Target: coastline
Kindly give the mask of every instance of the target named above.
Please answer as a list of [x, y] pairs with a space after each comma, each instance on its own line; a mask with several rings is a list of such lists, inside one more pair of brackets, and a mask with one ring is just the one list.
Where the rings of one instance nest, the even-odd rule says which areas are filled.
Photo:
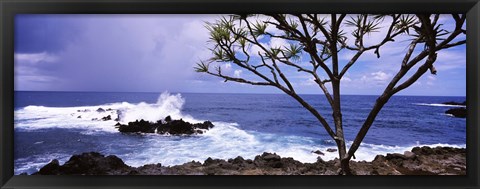
[[[279, 155], [265, 152], [261, 155], [257, 155], [254, 159], [245, 159], [240, 156], [226, 160], [207, 158], [203, 163], [195, 161], [173, 166], [162, 166], [160, 163], [156, 164], [149, 164], [138, 167], [132, 167], [125, 164], [123, 160], [113, 155], [106, 156], [96, 152], [91, 152], [78, 155], [73, 155], [64, 165], [59, 165], [58, 160], [53, 160], [33, 175], [336, 175], [339, 168], [339, 159], [327, 161], [321, 160], [321, 154], [315, 163], [302, 163], [292, 158], [279, 157]], [[381, 155], [377, 155], [373, 161], [351, 161], [350, 166], [354, 170], [356, 175], [466, 175], [466, 148], [438, 147], [433, 148], [426, 146], [422, 147], [415, 147], [411, 150], [400, 153]]]

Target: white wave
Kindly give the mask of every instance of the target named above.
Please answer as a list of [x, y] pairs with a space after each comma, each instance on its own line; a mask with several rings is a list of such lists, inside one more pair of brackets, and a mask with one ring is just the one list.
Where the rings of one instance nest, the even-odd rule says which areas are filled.
[[182, 118], [186, 121], [193, 122], [200, 122], [200, 120], [196, 120], [191, 116], [182, 114], [182, 110], [185, 100], [180, 94], [172, 95], [167, 92], [163, 92], [160, 96], [155, 104], [148, 104], [143, 102], [138, 104], [133, 105], [133, 104], [124, 103], [125, 107], [119, 107], [118, 109], [122, 111], [125, 115], [121, 116], [121, 121], [125, 122], [129, 122], [137, 120], [142, 119], [154, 122], [169, 116], [174, 119], [178, 119]]
[[[311, 163], [316, 162], [318, 157], [326, 161], [338, 158], [338, 152], [328, 152], [327, 149], [331, 148], [336, 149], [335, 145], [321, 145], [318, 141], [310, 137], [296, 136], [280, 136], [280, 135], [241, 130], [236, 123], [214, 122], [215, 127], [205, 134], [192, 137], [179, 137], [175, 136], [165, 137], [152, 136], [142, 144], [148, 144], [148, 146], [144, 146], [137, 151], [119, 156], [125, 160], [126, 164], [133, 166], [141, 166], [147, 164], [153, 164], [160, 163], [165, 166], [169, 166], [178, 165], [192, 161], [204, 162], [208, 157], [226, 160], [240, 156], [246, 159], [253, 159], [264, 152], [276, 153], [282, 157], [290, 157], [304, 163]], [[442, 146], [465, 148], [465, 145], [438, 144], [425, 144], [417, 143], [413, 145], [399, 146], [379, 145], [363, 143], [355, 154], [356, 158], [354, 161], [372, 161], [378, 155], [385, 155], [388, 153], [401, 153], [412, 150], [413, 147], [420, 146], [429, 146], [433, 147]], [[320, 150], [325, 155], [319, 155], [312, 152], [313, 151]], [[352, 142], [348, 142], [347, 146], [350, 146]]]
[[[331, 148], [336, 149], [335, 145], [321, 145], [318, 139], [300, 136], [284, 136], [273, 134], [242, 130], [237, 123], [213, 122], [215, 126], [207, 132], [201, 135], [189, 136], [165, 136], [153, 134], [147, 134], [142, 136], [139, 141], [122, 145], [122, 149], [113, 148], [105, 145], [105, 149], [100, 151], [103, 155], [116, 155], [122, 159], [128, 165], [136, 167], [142, 166], [146, 164], [155, 164], [160, 163], [165, 166], [169, 166], [178, 165], [193, 161], [204, 162], [208, 157], [226, 160], [240, 156], [246, 159], [253, 159], [264, 152], [276, 153], [282, 157], [290, 157], [298, 161], [305, 163], [313, 163], [319, 157], [326, 161], [338, 158], [338, 152], [328, 152], [327, 149]], [[378, 155], [385, 155], [388, 153], [401, 153], [408, 151], [417, 146], [428, 146], [432, 147], [443, 146], [461, 148], [465, 148], [467, 145], [435, 144], [422, 144], [418, 142], [416, 144], [401, 146], [377, 145], [373, 144], [363, 143], [355, 154], [356, 158], [354, 161], [371, 161]], [[16, 174], [27, 171], [32, 174], [51, 160], [59, 157], [47, 156], [48, 158], [43, 157], [38, 160], [33, 161], [30, 167], [27, 162], [23, 164], [16, 170]], [[325, 155], [317, 155], [311, 151], [320, 150]], [[346, 144], [348, 148], [352, 143], [351, 141]], [[117, 141], [111, 141], [113, 144]]]
[[[359, 149], [355, 154], [356, 158], [355, 161], [370, 161], [374, 160], [375, 156], [378, 155], [385, 155], [388, 153], [402, 153], [402, 154], [406, 151], [410, 151], [415, 147], [428, 146], [433, 148], [436, 147], [446, 147], [465, 148], [466, 146], [467, 145], [444, 144], [440, 143], [434, 144], [425, 144], [419, 143], [417, 140], [417, 143], [413, 145], [397, 146], [398, 145], [393, 146], [387, 145], [378, 145], [374, 144], [362, 143]], [[347, 149], [352, 143], [351, 140], [347, 145]]]
[[[172, 95], [168, 92], [164, 92], [159, 97], [156, 103], [150, 104], [143, 102], [136, 104], [126, 102], [107, 104], [95, 106], [61, 107], [29, 106], [15, 111], [15, 127], [28, 130], [52, 128], [68, 128], [85, 129], [84, 134], [94, 134], [98, 132], [118, 132], [114, 126], [116, 123], [115, 119], [119, 118], [118, 122], [126, 123], [142, 119], [149, 121], [155, 122], [170, 115], [174, 119], [183, 119], [190, 122], [196, 123], [202, 121], [194, 119], [191, 115], [182, 114], [182, 109], [185, 101], [180, 94]], [[101, 119], [108, 116], [112, 119], [104, 122]], [[97, 111], [101, 108], [104, 111]]]
[[[321, 145], [323, 139], [291, 135], [287, 136], [260, 132], [242, 130], [237, 123], [230, 123], [213, 121], [214, 127], [202, 135], [188, 136], [165, 136], [153, 134], [143, 135], [139, 140], [128, 145], [122, 145], [121, 149], [105, 146], [101, 153], [108, 155], [112, 154], [121, 157], [128, 165], [137, 167], [142, 165], [160, 163], [166, 166], [179, 165], [193, 160], [203, 162], [207, 157], [223, 159], [234, 158], [238, 156], [248, 159], [253, 159], [264, 152], [275, 153], [283, 157], [290, 157], [304, 163], [311, 163], [317, 161], [318, 156], [325, 160], [332, 160], [338, 157], [338, 152], [327, 152], [328, 148], [336, 148], [335, 144]], [[50, 128], [76, 128], [83, 129], [82, 134], [91, 135], [99, 134], [103, 132], [118, 133], [114, 120], [104, 121], [93, 120], [108, 116], [114, 119], [118, 117], [122, 123], [143, 119], [150, 121], [156, 121], [169, 115], [174, 119], [183, 119], [190, 122], [202, 122], [181, 112], [185, 101], [180, 94], [172, 95], [167, 92], [160, 95], [156, 103], [151, 104], [143, 102], [135, 104], [126, 102], [122, 102], [95, 106], [61, 107], [29, 106], [15, 111], [15, 127], [27, 130], [32, 130]], [[418, 143], [414, 145], [402, 146], [377, 145], [364, 143], [355, 154], [357, 161], [372, 161], [376, 155], [384, 155], [388, 153], [402, 153], [416, 146], [435, 146], [465, 147], [465, 145], [435, 144], [422, 144]], [[35, 170], [56, 158], [62, 160], [74, 154], [48, 155], [36, 158], [32, 156], [33, 160], [14, 160], [21, 163], [14, 168], [16, 173]], [[325, 155], [317, 155], [311, 151], [321, 150]], [[98, 112], [99, 107], [105, 110]], [[108, 141], [114, 144], [119, 141]]]
[[464, 105], [450, 105], [446, 104], [430, 103], [432, 104], [426, 103], [412, 103], [415, 105], [427, 106], [442, 107], [467, 107]]

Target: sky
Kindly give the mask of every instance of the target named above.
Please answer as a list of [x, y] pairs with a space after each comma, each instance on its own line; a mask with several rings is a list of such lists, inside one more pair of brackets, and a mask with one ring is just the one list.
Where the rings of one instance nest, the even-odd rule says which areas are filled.
[[[194, 66], [201, 60], [206, 60], [212, 56], [208, 30], [204, 26], [206, 22], [213, 22], [221, 17], [221, 15], [17, 15], [15, 19], [15, 91], [90, 91], [123, 92], [164, 92], [233, 93], [283, 93], [279, 90], [269, 86], [255, 86], [231, 82], [226, 82], [222, 79], [202, 73], [195, 73]], [[381, 57], [377, 58], [372, 50], [364, 54], [342, 79], [341, 86], [341, 94], [379, 95], [399, 69], [409, 41], [407, 36], [401, 36], [394, 42], [388, 43], [380, 49]], [[398, 94], [403, 95], [444, 96], [466, 96], [466, 46], [457, 47], [440, 51], [436, 63], [437, 75], [426, 73], [413, 85]], [[299, 93], [308, 94], [321, 94], [321, 90], [314, 82], [312, 77], [284, 65], [285, 73]], [[232, 63], [217, 63], [222, 69], [223, 73], [232, 76], [261, 81], [255, 76]], [[388, 23], [387, 19], [380, 31], [367, 36], [366, 45], [375, 43], [382, 39]], [[260, 41], [270, 47], [288, 45], [288, 41], [277, 39], [272, 40], [265, 38]], [[453, 28], [453, 19], [448, 15], [442, 15], [439, 21], [447, 29]], [[339, 54], [340, 66], [344, 65], [353, 55], [351, 51], [343, 51]], [[299, 61], [300, 65], [308, 65], [308, 58], [305, 54]], [[253, 47], [248, 51], [255, 55], [260, 49]], [[267, 31], [274, 33], [281, 32], [270, 26]], [[259, 57], [253, 57], [251, 62], [260, 61]], [[345, 28], [346, 33], [350, 34], [351, 28]], [[265, 19], [263, 16], [251, 19]], [[463, 35], [460, 39], [466, 39]], [[352, 40], [346, 42], [351, 44]]]

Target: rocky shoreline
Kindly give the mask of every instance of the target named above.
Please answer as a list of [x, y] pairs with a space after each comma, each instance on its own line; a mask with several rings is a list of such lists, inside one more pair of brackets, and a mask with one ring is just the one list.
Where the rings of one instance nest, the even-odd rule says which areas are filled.
[[466, 101], [461, 102], [457, 102], [452, 101], [448, 102], [445, 102], [441, 104], [447, 105], [460, 106], [465, 106], [465, 107], [463, 107], [451, 108], [446, 111], [445, 110], [445, 114], [448, 114], [454, 116], [452, 117], [461, 118], [466, 118], [467, 116], [467, 112], [466, 105]]
[[[338, 159], [328, 161], [324, 161], [319, 157], [317, 161], [313, 163], [302, 163], [291, 158], [283, 158], [276, 154], [266, 153], [256, 156], [253, 160], [244, 158], [240, 156], [227, 160], [207, 158], [203, 163], [194, 161], [180, 165], [170, 166], [163, 166], [160, 164], [150, 164], [139, 167], [132, 167], [127, 165], [119, 158], [113, 155], [105, 156], [96, 152], [91, 152], [72, 156], [65, 164], [60, 165], [58, 160], [54, 160], [32, 175], [336, 175], [339, 168], [339, 163]], [[402, 154], [399, 153], [383, 155], [377, 155], [374, 160], [370, 162], [364, 161], [351, 161], [351, 167], [356, 175], [466, 175], [466, 149], [462, 148], [440, 147], [432, 148], [425, 146], [423, 147], [415, 147], [411, 151], [407, 151]]]

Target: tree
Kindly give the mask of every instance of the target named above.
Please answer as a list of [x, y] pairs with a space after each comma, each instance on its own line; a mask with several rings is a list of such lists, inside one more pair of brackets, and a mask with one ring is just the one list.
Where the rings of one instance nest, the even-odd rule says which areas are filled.
[[[440, 14], [418, 14], [414, 15], [396, 14], [377, 15], [361, 14], [357, 15], [335, 14], [328, 15], [304, 14], [268, 14], [263, 16], [243, 14], [220, 18], [213, 23], [207, 22], [205, 26], [209, 31], [210, 35], [209, 43], [213, 45], [210, 49], [214, 56], [209, 59], [200, 61], [195, 68], [197, 72], [201, 72], [221, 78], [227, 81], [263, 86], [274, 86], [297, 101], [317, 119], [337, 145], [341, 167], [338, 173], [346, 175], [353, 174], [349, 166], [349, 162], [356, 152], [378, 114], [392, 96], [410, 86], [429, 70], [432, 75], [437, 72], [434, 66], [438, 51], [465, 44], [466, 40], [459, 39], [461, 35], [466, 35], [466, 30], [462, 28], [466, 18], [465, 14], [456, 14], [448, 15], [454, 21], [455, 25], [453, 29], [448, 30], [439, 22]], [[342, 78], [365, 52], [373, 51], [379, 59], [381, 49], [385, 44], [394, 42], [400, 36], [406, 37], [410, 41], [403, 59], [398, 61], [398, 71], [385, 88], [383, 92], [377, 99], [347, 152], [345, 137], [343, 132], [340, 84]], [[287, 76], [283, 71], [287, 68], [293, 68], [313, 78], [316, 84], [323, 92], [332, 110], [333, 124], [335, 131], [321, 114], [298, 94]], [[256, 80], [223, 73], [221, 67], [217, 64], [228, 62], [258, 77]], [[366, 45], [364, 37], [375, 33], [383, 38], [378, 44]], [[288, 45], [277, 47], [268, 46], [265, 42], [274, 39], [282, 39], [287, 41]], [[338, 59], [340, 51], [351, 51], [353, 55], [349, 61], [342, 62]], [[309, 66], [301, 65], [298, 60], [306, 56], [309, 60]], [[271, 32], [267, 29], [272, 26], [283, 33]], [[252, 48], [259, 50], [252, 53]], [[214, 63], [214, 70], [209, 69]], [[348, 35], [346, 30], [351, 30]]]

